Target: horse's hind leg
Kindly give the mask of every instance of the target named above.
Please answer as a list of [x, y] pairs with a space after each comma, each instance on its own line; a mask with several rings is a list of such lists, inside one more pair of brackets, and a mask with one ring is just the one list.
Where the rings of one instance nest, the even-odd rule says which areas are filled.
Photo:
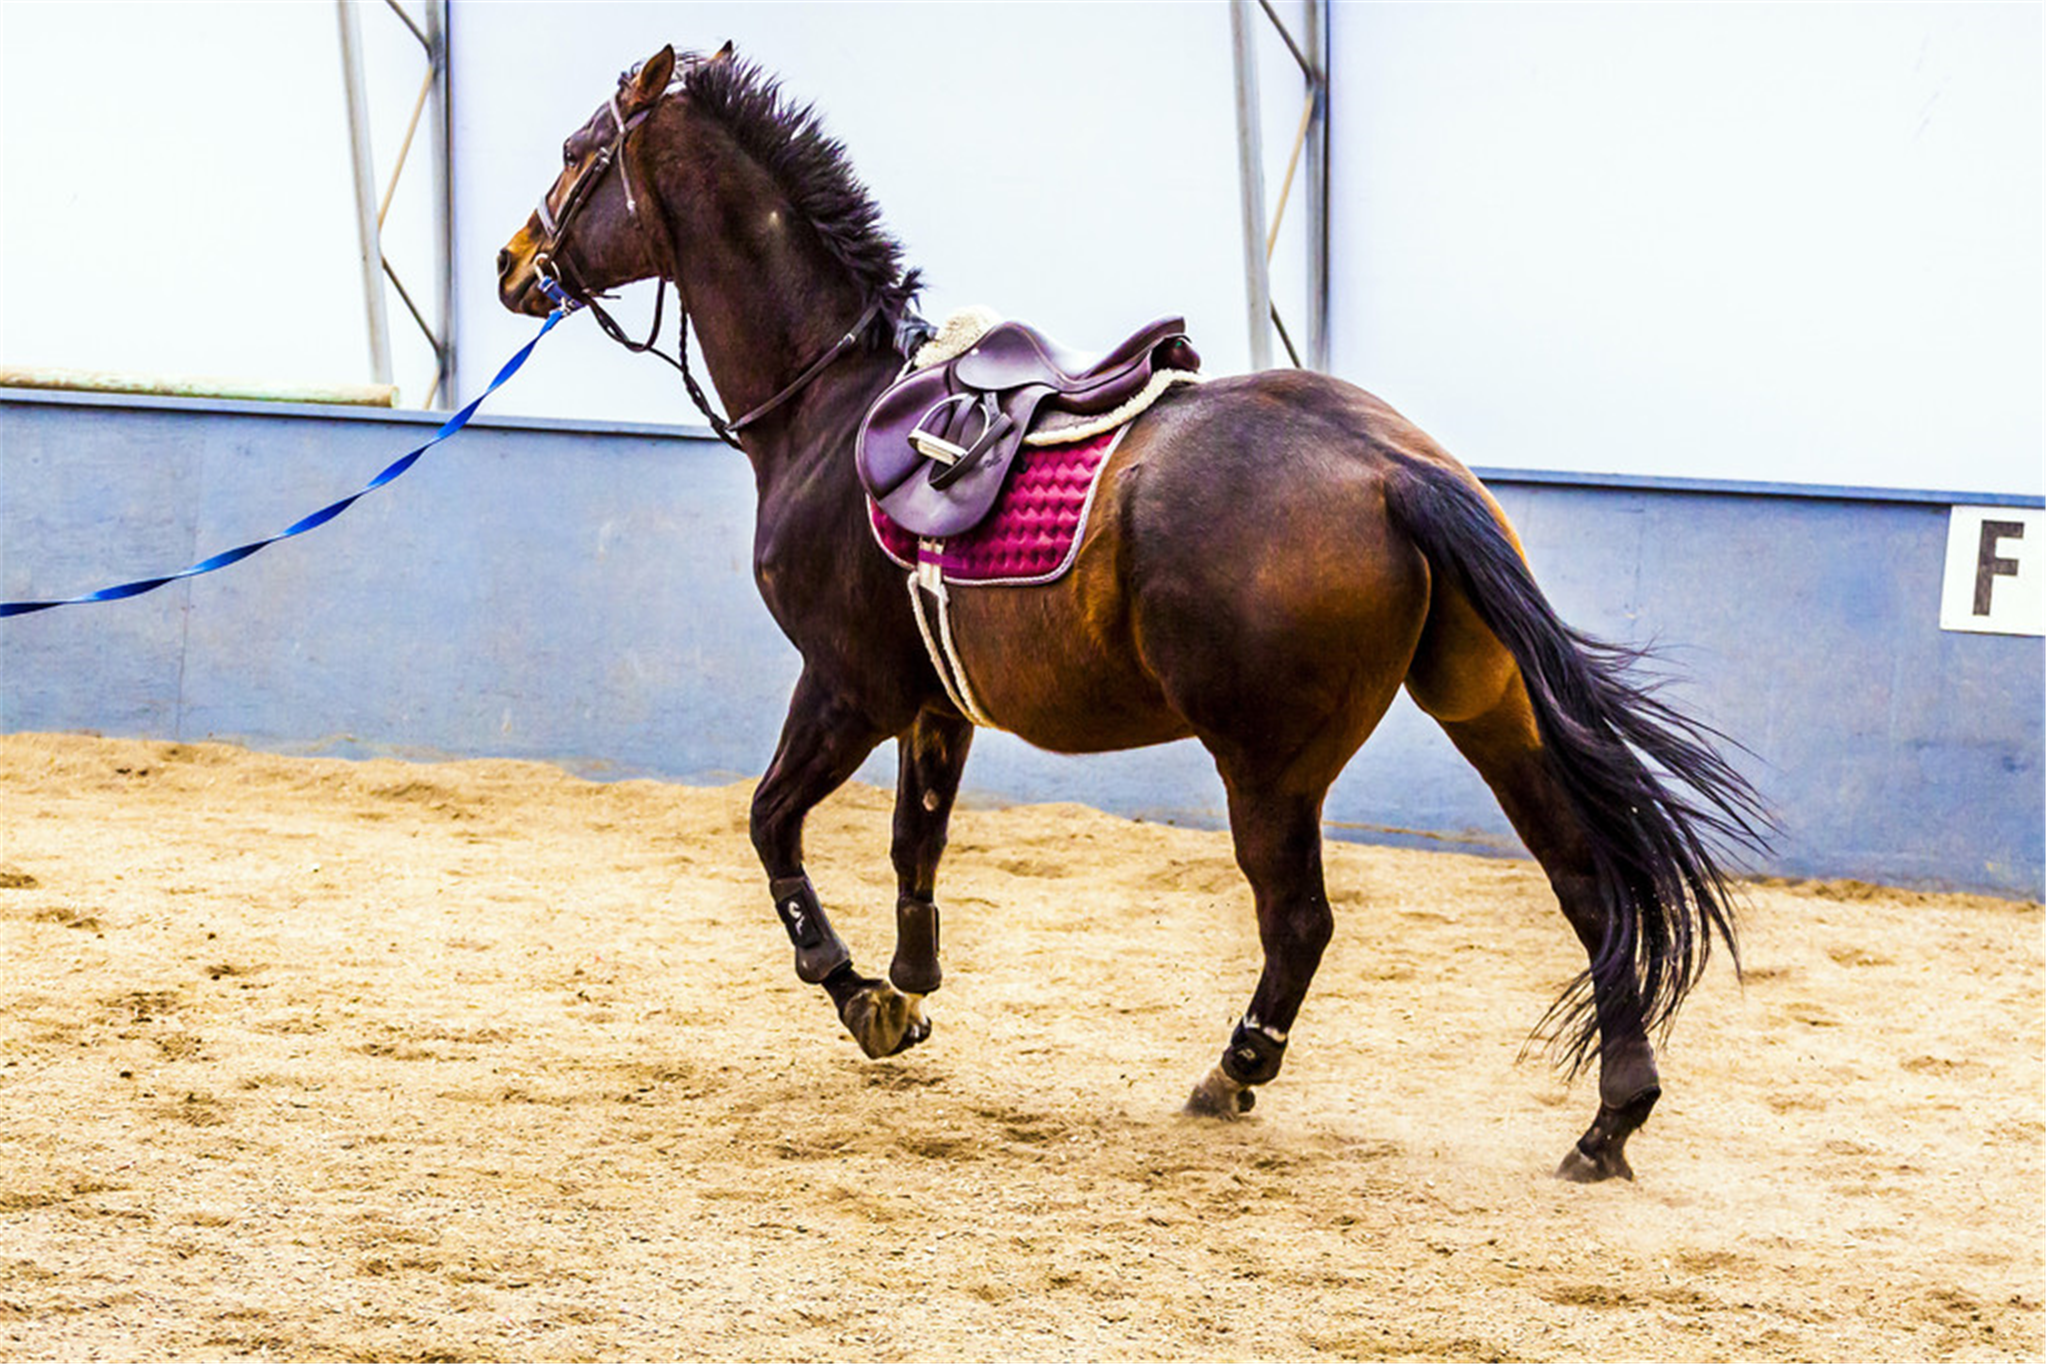
[[[1583, 838], [1570, 821], [1568, 802], [1532, 741], [1533, 722], [1518, 686], [1500, 708], [1486, 716], [1443, 726], [1460, 751], [1479, 769], [1523, 840], [1546, 872], [1563, 912], [1592, 962], [1599, 962], [1611, 924]], [[1593, 986], [1598, 1037], [1600, 1111], [1559, 1167], [1558, 1176], [1580, 1182], [1634, 1177], [1624, 1149], [1630, 1136], [1645, 1123], [1661, 1092], [1654, 1051], [1645, 1032], [1640, 994], [1630, 970], [1594, 975]]]
[[1290, 1031], [1334, 927], [1325, 889], [1321, 857], [1320, 808], [1325, 789], [1292, 793], [1230, 779], [1225, 767], [1231, 823], [1239, 864], [1253, 888], [1264, 962], [1257, 988], [1218, 1065], [1196, 1086], [1186, 1105], [1188, 1113], [1226, 1117], [1253, 1107], [1253, 1086], [1268, 1083], [1278, 1075]]
[[[1451, 598], [1439, 605], [1408, 681], [1413, 698], [1436, 719], [1457, 748], [1487, 782], [1525, 845], [1544, 869], [1563, 912], [1593, 963], [1599, 961], [1612, 918], [1601, 901], [1598, 879], [1585, 835], [1572, 814], [1572, 804], [1543, 755], [1530, 700], [1513, 661], [1461, 602]], [[1655, 1055], [1644, 1028], [1641, 998], [1631, 971], [1621, 970], [1594, 975], [1593, 986], [1598, 1037], [1600, 1109], [1592, 1124], [1563, 1161], [1557, 1176], [1579, 1182], [1634, 1177], [1624, 1151], [1629, 1137], [1643, 1125], [1661, 1093]]]
[[[1225, 786], [1237, 861], [1253, 891], [1264, 964], [1252, 1001], [1214, 1069], [1196, 1087], [1187, 1104], [1189, 1112], [1227, 1115], [1252, 1107], [1252, 1088], [1272, 1080], [1334, 924], [1323, 877], [1320, 817], [1327, 790], [1396, 698], [1424, 624], [1427, 600], [1427, 565], [1371, 511], [1370, 488], [1330, 490], [1276, 482], [1242, 490], [1258, 512], [1221, 520], [1251, 540], [1230, 543], [1225, 531], [1175, 542], [1180, 559], [1160, 568], [1140, 621], [1144, 651], [1171, 703], [1213, 755]], [[1264, 539], [1282, 527], [1293, 553], [1272, 555]]]

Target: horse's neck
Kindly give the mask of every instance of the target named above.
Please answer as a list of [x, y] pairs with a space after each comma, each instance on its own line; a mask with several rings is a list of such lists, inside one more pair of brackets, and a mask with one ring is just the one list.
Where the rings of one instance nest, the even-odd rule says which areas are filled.
[[747, 432], [744, 443], [756, 474], [757, 496], [753, 553], [757, 587], [784, 632], [807, 654], [812, 644], [843, 631], [847, 621], [867, 618], [879, 602], [899, 600], [888, 592], [893, 566], [879, 553], [861, 551], [871, 534], [864, 496], [853, 462], [853, 441], [862, 415], [900, 368], [889, 355], [863, 349], [845, 356], [820, 377], [788, 421]]
[[892, 353], [858, 347], [840, 357], [790, 402], [784, 420], [766, 422], [746, 433], [745, 446], [756, 473], [756, 480], [763, 516], [782, 501], [795, 500], [837, 506], [859, 501], [862, 496], [853, 461], [853, 444], [861, 418], [900, 371], [901, 360]]
[[[862, 310], [856, 295], [845, 288], [795, 284], [786, 279], [766, 279], [752, 295], [738, 300], [698, 286], [687, 288], [706, 364], [728, 418], [736, 419], [779, 396], [846, 334]], [[861, 344], [846, 351], [742, 434], [765, 489], [816, 456], [822, 445], [842, 444], [849, 462], [850, 445], [859, 417], [901, 365], [897, 357], [881, 357]]]
[[683, 275], [677, 281], [696, 326], [700, 345], [715, 391], [731, 418], [753, 410], [783, 391], [852, 324], [860, 310], [860, 290], [847, 279], [842, 268], [803, 249], [786, 234], [781, 213], [771, 212], [749, 228], [718, 227], [731, 221], [715, 204], [700, 204], [675, 225], [672, 239], [691, 243], [674, 268]]
[[[676, 267], [687, 272], [680, 284], [696, 323], [706, 366], [728, 414], [735, 418], [776, 397], [847, 332], [862, 311], [861, 291], [841, 267], [791, 235], [775, 211], [739, 230], [719, 205], [683, 198], [689, 220], [676, 221], [676, 239], [692, 243]], [[763, 538], [783, 538], [847, 524], [861, 496], [852, 465], [852, 444], [860, 418], [900, 368], [898, 356], [855, 345], [743, 435], [744, 446], [755, 467]]]

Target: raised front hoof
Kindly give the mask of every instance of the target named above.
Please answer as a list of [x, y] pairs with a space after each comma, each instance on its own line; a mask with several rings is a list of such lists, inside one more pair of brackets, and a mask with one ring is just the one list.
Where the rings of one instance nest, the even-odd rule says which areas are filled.
[[1255, 1104], [1255, 1093], [1251, 1088], [1239, 1084], [1217, 1066], [1192, 1091], [1183, 1109], [1184, 1114], [1197, 1117], [1230, 1119], [1251, 1110]]
[[1595, 1183], [1616, 1177], [1630, 1181], [1634, 1180], [1634, 1172], [1621, 1151], [1613, 1150], [1595, 1153], [1587, 1153], [1580, 1144], [1572, 1148], [1556, 1170], [1555, 1177], [1564, 1181], [1583, 1184]]
[[930, 1021], [923, 1011], [921, 997], [902, 993], [885, 982], [872, 982], [846, 998], [838, 1010], [842, 1022], [867, 1056], [876, 1059], [898, 1054], [927, 1039], [932, 1031]]

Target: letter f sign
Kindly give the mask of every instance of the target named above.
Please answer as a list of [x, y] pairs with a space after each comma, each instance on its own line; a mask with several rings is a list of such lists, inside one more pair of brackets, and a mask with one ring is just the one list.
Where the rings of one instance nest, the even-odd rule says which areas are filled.
[[2024, 508], [1955, 506], [1951, 508], [1940, 622], [1944, 630], [2025, 635], [2046, 635], [2046, 512]]

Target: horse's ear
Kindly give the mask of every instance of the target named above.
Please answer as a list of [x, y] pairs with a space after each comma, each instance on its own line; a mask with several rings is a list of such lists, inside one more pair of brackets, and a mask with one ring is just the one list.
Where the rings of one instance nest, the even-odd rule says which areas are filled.
[[708, 61], [713, 62], [728, 60], [734, 56], [735, 46], [733, 41], [728, 39], [722, 46]]
[[624, 100], [632, 112], [651, 106], [661, 98], [673, 77], [676, 61], [676, 54], [671, 43], [642, 63], [632, 77]]

